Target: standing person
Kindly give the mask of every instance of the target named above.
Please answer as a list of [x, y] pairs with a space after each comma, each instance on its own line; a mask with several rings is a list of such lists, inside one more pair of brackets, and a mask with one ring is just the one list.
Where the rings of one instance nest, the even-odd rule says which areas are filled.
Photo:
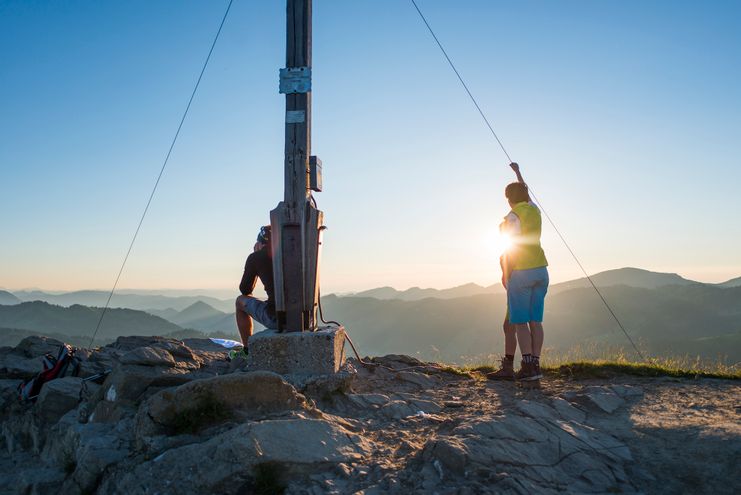
[[[270, 330], [277, 328], [274, 299], [274, 282], [270, 240], [271, 228], [269, 225], [261, 227], [253, 252], [248, 256], [239, 288], [241, 295], [236, 298], [236, 321], [242, 342], [246, 352], [249, 338], [253, 333], [253, 318]], [[258, 278], [261, 280], [268, 298], [264, 301], [252, 296], [255, 285]]]
[[504, 258], [503, 281], [507, 290], [507, 297], [509, 321], [514, 330], [522, 355], [521, 368], [515, 375], [516, 380], [533, 381], [541, 378], [540, 359], [544, 338], [543, 324], [544, 302], [549, 282], [546, 257], [540, 243], [542, 223], [540, 211], [530, 198], [527, 186], [520, 172], [519, 165], [513, 161], [510, 165], [519, 180], [506, 186], [505, 195], [511, 208], [510, 212], [505, 218], [502, 229], [511, 239], [511, 246]]

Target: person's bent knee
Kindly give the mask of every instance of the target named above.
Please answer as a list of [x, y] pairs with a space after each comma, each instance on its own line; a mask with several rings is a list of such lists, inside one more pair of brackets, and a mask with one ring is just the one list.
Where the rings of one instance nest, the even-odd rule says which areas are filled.
[[241, 295], [236, 298], [235, 303], [236, 310], [239, 311], [246, 312], [246, 303], [249, 296]]

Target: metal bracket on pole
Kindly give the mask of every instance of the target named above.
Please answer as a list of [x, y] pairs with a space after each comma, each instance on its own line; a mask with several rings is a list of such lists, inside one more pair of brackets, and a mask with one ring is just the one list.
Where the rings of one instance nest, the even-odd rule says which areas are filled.
[[311, 92], [311, 67], [290, 67], [280, 69], [279, 88], [279, 92], [282, 94], [288, 94], [307, 93]]

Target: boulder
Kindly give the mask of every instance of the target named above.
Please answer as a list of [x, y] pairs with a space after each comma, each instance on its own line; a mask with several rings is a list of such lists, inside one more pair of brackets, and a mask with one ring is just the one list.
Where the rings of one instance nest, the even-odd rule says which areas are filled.
[[436, 438], [427, 442], [424, 448], [423, 455], [424, 459], [430, 462], [438, 461], [446, 470], [460, 476], [465, 475], [465, 469], [469, 459], [469, 455], [468, 450], [464, 442], [459, 439], [452, 437], [444, 437], [440, 438]]
[[11, 403], [18, 401], [18, 387], [23, 381], [19, 379], [0, 379], [0, 411], [6, 412]]
[[0, 377], [11, 379], [19, 379], [26, 380], [34, 377], [44, 369], [41, 356], [33, 357], [28, 357], [13, 353], [7, 353], [0, 357]]
[[39, 453], [45, 440], [46, 428], [34, 414], [30, 414], [30, 407], [18, 404], [17, 407], [13, 407], [14, 413], [8, 418], [3, 421], [1, 425], [4, 442], [4, 446], [10, 456], [15, 456], [24, 451], [35, 453]]
[[14, 352], [25, 357], [38, 357], [50, 353], [56, 357], [61, 347], [64, 343], [55, 339], [43, 336], [30, 336], [25, 338], [15, 347]]
[[108, 477], [99, 489], [100, 493], [135, 495], [148, 493], [186, 493], [191, 494], [236, 493], [235, 483], [251, 473], [260, 465], [277, 466], [277, 471], [282, 474], [305, 472], [344, 463], [357, 461], [370, 453], [371, 445], [366, 439], [343, 428], [335, 423], [326, 420], [291, 418], [242, 424], [204, 442], [171, 449], [149, 461], [138, 464], [133, 467], [123, 466], [112, 476]]
[[122, 356], [119, 361], [121, 364], [128, 365], [156, 366], [175, 367], [176, 361], [171, 353], [164, 349], [152, 347], [139, 347], [129, 351]]
[[193, 381], [175, 388], [160, 391], [143, 404], [137, 417], [138, 423], [137, 431], [140, 436], [152, 435], [172, 427], [174, 419], [193, 412], [198, 408], [208, 406], [214, 413], [221, 411], [245, 418], [253, 418], [286, 411], [308, 409], [307, 400], [279, 375], [265, 371], [237, 373]]
[[14, 491], [10, 493], [34, 495], [38, 495], [58, 492], [60, 486], [65, 478], [66, 474], [63, 469], [56, 467], [35, 466], [31, 468], [23, 470], [17, 473], [13, 485]]
[[144, 394], [151, 387], [171, 387], [181, 385], [197, 377], [184, 368], [175, 367], [149, 366], [137, 364], [119, 364], [106, 379], [103, 386], [105, 400], [112, 401], [128, 401], [137, 402], [145, 398]]
[[116, 423], [126, 418], [135, 416], [137, 410], [134, 404], [127, 401], [112, 402], [105, 400], [97, 402], [87, 418], [85, 422], [98, 423]]
[[157, 345], [165, 344], [169, 343], [177, 345], [185, 345], [181, 342], [174, 339], [156, 336], [121, 336], [113, 343], [105, 346], [120, 351], [127, 352], [142, 347], [151, 347]]
[[35, 409], [37, 414], [42, 421], [47, 424], [53, 424], [69, 411], [76, 408], [80, 402], [82, 387], [82, 379], [78, 377], [65, 377], [47, 381], [42, 387], [35, 405]]
[[69, 475], [61, 491], [65, 493], [94, 493], [103, 472], [109, 467], [116, 464], [129, 456], [129, 445], [125, 422], [119, 425], [105, 424], [80, 424], [72, 416], [65, 416], [58, 424], [53, 427], [40, 458], [50, 465], [62, 466]]

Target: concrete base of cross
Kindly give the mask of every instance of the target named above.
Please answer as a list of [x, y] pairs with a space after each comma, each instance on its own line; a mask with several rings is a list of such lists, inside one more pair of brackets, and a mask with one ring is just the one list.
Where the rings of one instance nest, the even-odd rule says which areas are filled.
[[329, 326], [313, 332], [288, 332], [280, 333], [274, 330], [267, 330], [257, 333], [250, 337], [248, 344], [247, 368], [249, 371], [262, 370], [270, 371], [283, 375], [308, 377], [318, 375], [327, 375], [337, 373], [345, 362], [344, 344], [345, 340], [345, 331], [343, 327]]

